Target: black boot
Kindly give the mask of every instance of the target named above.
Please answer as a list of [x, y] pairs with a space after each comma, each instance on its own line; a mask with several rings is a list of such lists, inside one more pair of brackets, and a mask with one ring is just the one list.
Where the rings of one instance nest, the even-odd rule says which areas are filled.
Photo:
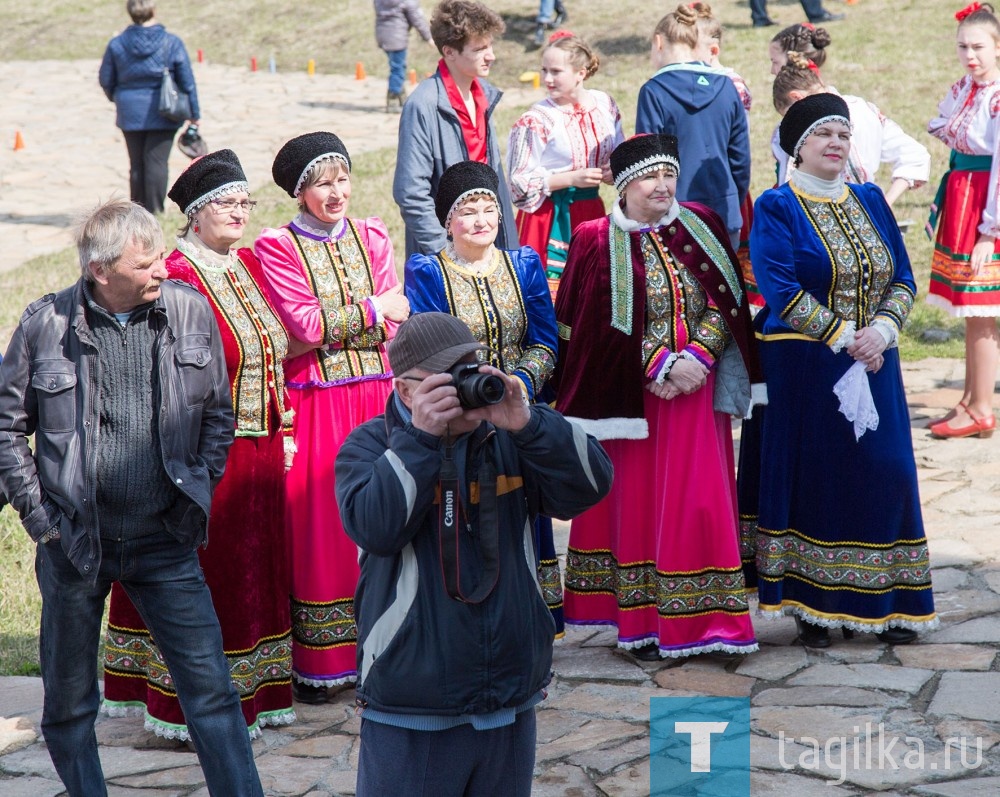
[[325, 687], [306, 684], [293, 679], [292, 683], [294, 700], [298, 702], [312, 705], [323, 704], [327, 702], [327, 691]]
[[648, 662], [658, 662], [661, 658], [659, 648], [656, 643], [651, 643], [641, 647], [629, 649], [629, 653], [639, 661]]
[[917, 639], [917, 632], [910, 629], [900, 628], [890, 628], [882, 632], [876, 634], [876, 638], [882, 642], [893, 645], [900, 645], [909, 644]]
[[386, 113], [397, 113], [401, 112], [402, 107], [406, 99], [404, 92], [397, 93], [388, 90], [386, 100]]
[[795, 621], [798, 632], [798, 641], [804, 646], [810, 648], [822, 649], [830, 647], [831, 643], [829, 633], [827, 628], [806, 621], [796, 616]]

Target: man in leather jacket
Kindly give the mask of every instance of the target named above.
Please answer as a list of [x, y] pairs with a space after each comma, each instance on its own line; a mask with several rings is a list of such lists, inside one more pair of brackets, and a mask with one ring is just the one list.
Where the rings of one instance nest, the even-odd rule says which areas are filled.
[[209, 304], [196, 290], [167, 280], [162, 232], [156, 219], [138, 205], [114, 199], [93, 211], [76, 235], [83, 276], [76, 284], [36, 301], [25, 310], [0, 367], [0, 486], [36, 545], [36, 574], [42, 597], [40, 660], [44, 690], [42, 732], [56, 769], [70, 795], [107, 795], [94, 728], [100, 700], [96, 670], [102, 613], [113, 580], [120, 581], [154, 636], [173, 678], [211, 795], [262, 795], [238, 695], [231, 680], [218, 622], [198, 561], [197, 547], [207, 543], [207, 523], [213, 487], [222, 476], [235, 425], [220, 335]]
[[492, 795], [496, 797], [528, 797], [535, 754], [535, 712], [550, 678], [555, 625], [538, 585], [534, 517], [539, 514], [566, 520], [593, 506], [609, 492], [612, 475], [610, 460], [596, 440], [544, 404], [529, 405], [517, 379], [487, 365], [479, 366], [477, 376], [491, 375], [496, 403], [476, 408], [461, 400], [449, 369], [461, 362], [476, 372], [476, 351], [484, 348], [459, 318], [441, 313], [421, 313], [402, 323], [387, 353], [396, 379], [384, 413], [354, 430], [340, 450], [336, 463], [336, 491], [346, 532], [361, 548], [361, 573], [355, 603], [358, 638], [357, 703], [362, 712], [357, 797]]

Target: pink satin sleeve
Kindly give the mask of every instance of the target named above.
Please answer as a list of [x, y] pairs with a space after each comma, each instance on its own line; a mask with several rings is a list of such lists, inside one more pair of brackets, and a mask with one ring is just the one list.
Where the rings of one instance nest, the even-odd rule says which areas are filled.
[[285, 228], [277, 229], [264, 228], [254, 245], [254, 252], [262, 266], [271, 303], [281, 319], [289, 335], [312, 346], [322, 344], [323, 336], [322, 309], [319, 301], [312, 291], [306, 278], [303, 266], [290, 234]]

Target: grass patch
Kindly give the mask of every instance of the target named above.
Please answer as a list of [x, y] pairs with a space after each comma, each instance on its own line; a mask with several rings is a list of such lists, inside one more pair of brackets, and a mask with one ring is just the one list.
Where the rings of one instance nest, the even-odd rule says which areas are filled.
[[7, 506], [0, 515], [0, 575], [4, 588], [0, 593], [0, 675], [38, 675], [38, 629], [41, 601], [34, 577], [34, 545], [23, 529], [15, 512]]
[[[897, 217], [915, 221], [906, 239], [920, 294], [926, 293], [932, 248], [921, 229], [939, 177], [946, 170], [947, 149], [924, 132], [948, 86], [961, 74], [955, 58], [953, 9], [916, 0], [883, 0], [850, 6], [847, 20], [828, 26], [833, 39], [824, 78], [844, 93], [862, 96], [873, 102], [932, 152], [932, 185], [906, 194], [896, 205]], [[201, 48], [209, 61], [242, 67], [254, 55], [262, 66], [273, 56], [280, 71], [303, 71], [311, 57], [318, 71], [350, 75], [360, 60], [371, 77], [387, 77], [386, 56], [375, 46], [373, 8], [369, 2], [323, 2], [304, 0], [295, 6], [276, 0], [244, 0], [235, 12], [232, 2], [204, 0], [198, 3], [161, 4], [160, 17], [169, 30], [182, 36], [192, 56]], [[4, 32], [4, 58], [11, 60], [100, 58], [109, 39], [129, 22], [121, 0], [42, 0], [27, 14], [22, 3], [0, 0], [0, 27]], [[674, 4], [663, 4], [654, 12], [646, 1], [573, 0], [569, 4], [570, 28], [596, 46], [604, 64], [589, 85], [609, 92], [621, 106], [626, 134], [634, 132], [635, 105], [640, 86], [650, 76], [649, 37], [659, 14]], [[9, 508], [0, 517], [0, 675], [36, 671], [38, 600], [32, 569], [33, 547]], [[750, 126], [754, 168], [752, 190], [755, 197], [774, 183], [769, 141], [778, 118], [771, 104], [767, 43], [776, 29], [751, 29], [747, 4], [715, 2], [716, 10], [726, 27], [722, 61], [744, 75], [755, 97]], [[68, 250], [32, 261], [0, 277], [0, 341], [6, 341], [24, 307], [35, 298], [71, 283], [79, 273], [74, 251]], [[379, 215], [386, 223], [397, 248], [397, 268], [402, 271], [403, 227], [390, 193], [396, 152], [386, 149], [355, 156], [355, 181], [351, 212], [355, 216]], [[488, 4], [505, 18], [509, 31], [496, 47], [495, 84], [514, 88], [521, 71], [538, 68], [539, 54], [530, 43], [536, 7], [521, 0], [495, 0]], [[962, 325], [918, 299], [900, 344], [904, 359], [963, 356]], [[295, 202], [272, 184], [254, 192], [260, 203], [244, 239], [250, 243], [261, 228], [284, 224], [295, 211]], [[515, 102], [509, 93], [494, 118], [505, 149], [508, 128], [530, 102]], [[421, 75], [434, 69], [438, 56], [414, 35], [410, 44], [410, 65]], [[768, 10], [785, 25], [798, 21], [802, 10], [797, 2], [773, 0]], [[913, 36], [901, 36], [885, 19], [905, 20], [906, 29], [920, 32], [919, 58], [913, 55]], [[928, 329], [953, 329], [953, 337], [944, 343], [928, 344], [920, 336]], [[173, 210], [161, 219], [169, 242], [180, 224], [181, 215]], [[836, 0], [827, 0], [831, 10], [841, 10]], [[421, 3], [429, 17], [433, 2]], [[339, 130], [335, 115], [329, 129]], [[307, 131], [289, 129], [288, 137]]]

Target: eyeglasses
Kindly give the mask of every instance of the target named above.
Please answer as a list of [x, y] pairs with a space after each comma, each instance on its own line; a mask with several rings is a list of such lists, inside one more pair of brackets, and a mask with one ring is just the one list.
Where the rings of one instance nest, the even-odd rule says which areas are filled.
[[257, 201], [251, 200], [245, 200], [239, 201], [231, 199], [223, 199], [221, 200], [211, 200], [211, 204], [215, 213], [219, 215], [232, 213], [238, 208], [249, 215], [257, 205]]

